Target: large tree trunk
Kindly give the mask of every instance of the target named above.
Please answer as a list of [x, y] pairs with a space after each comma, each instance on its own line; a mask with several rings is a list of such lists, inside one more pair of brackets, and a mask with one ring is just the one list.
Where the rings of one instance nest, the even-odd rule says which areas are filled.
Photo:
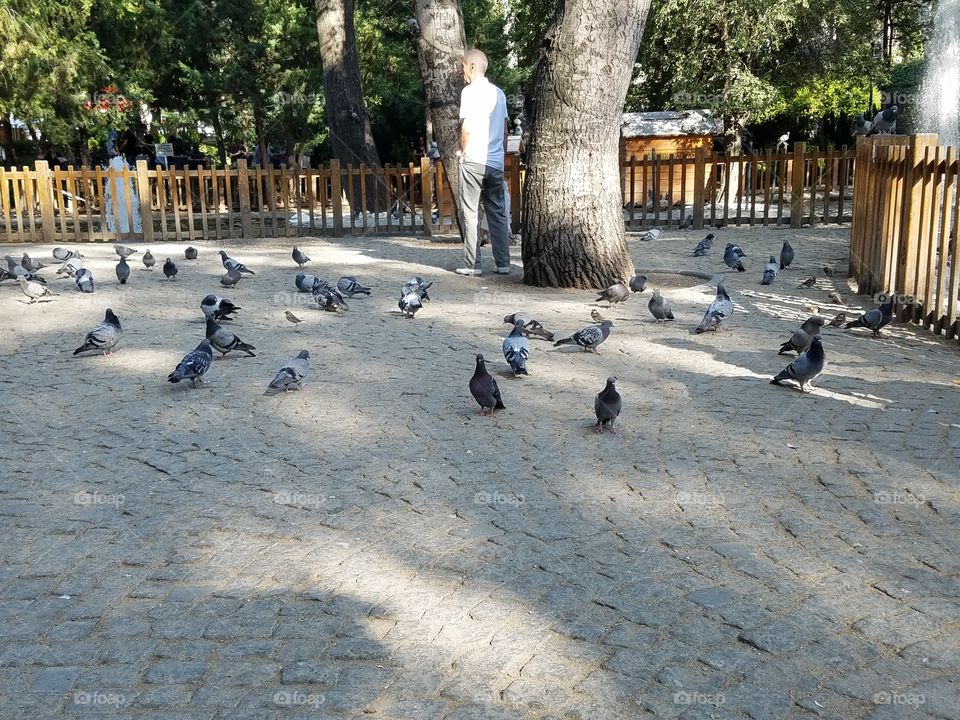
[[[323, 70], [326, 116], [330, 130], [333, 154], [340, 162], [377, 168], [381, 165], [374, 142], [364, 100], [356, 42], [353, 0], [315, 0], [318, 34]], [[367, 199], [361, 206], [364, 210], [370, 208], [377, 212], [385, 207], [386, 189], [369, 183], [367, 187]], [[360, 183], [357, 177], [354, 184], [354, 198], [360, 198]]]
[[[418, 24], [417, 54], [434, 138], [438, 144], [447, 182], [455, 208], [459, 208], [459, 189], [458, 160], [455, 154], [459, 147], [459, 113], [460, 95], [463, 85], [461, 70], [465, 46], [464, 24], [459, 0], [417, 0], [415, 18]], [[459, 230], [459, 211], [455, 214]]]
[[619, 139], [623, 107], [651, 0], [565, 0], [559, 3], [557, 16], [547, 35], [535, 78], [527, 172], [523, 192], [522, 216], [524, 283], [552, 287], [600, 288], [628, 278], [634, 271], [625, 240], [619, 159]]

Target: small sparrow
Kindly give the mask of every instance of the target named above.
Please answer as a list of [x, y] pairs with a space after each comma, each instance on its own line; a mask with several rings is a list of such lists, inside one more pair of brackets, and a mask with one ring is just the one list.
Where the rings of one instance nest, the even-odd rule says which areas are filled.
[[295, 324], [302, 322], [303, 321], [299, 318], [289, 310], [285, 310], [285, 316], [288, 321]]
[[845, 324], [847, 320], [847, 315], [843, 312], [838, 313], [834, 319], [829, 322], [829, 326], [834, 327], [841, 327]]
[[591, 312], [591, 317], [595, 323], [602, 323], [604, 319], [602, 315], [594, 308]]
[[816, 282], [815, 276], [810, 276], [800, 282], [800, 286], [807, 287], [813, 287]]
[[808, 312], [815, 315], [819, 313], [819, 307], [815, 305], [807, 304], [803, 308]]
[[842, 297], [839, 293], [835, 291], [831, 291], [828, 295], [828, 299], [833, 303], [839, 305], [845, 305]]

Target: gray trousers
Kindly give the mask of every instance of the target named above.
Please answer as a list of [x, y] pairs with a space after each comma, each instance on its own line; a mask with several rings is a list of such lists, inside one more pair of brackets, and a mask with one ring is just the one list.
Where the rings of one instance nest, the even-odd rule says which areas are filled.
[[482, 197], [496, 268], [509, 267], [510, 263], [508, 221], [506, 209], [503, 171], [483, 164], [461, 161], [459, 170], [460, 190], [460, 220], [464, 235], [464, 249], [465, 267], [470, 268], [481, 269], [481, 253], [478, 242], [479, 214], [479, 203]]

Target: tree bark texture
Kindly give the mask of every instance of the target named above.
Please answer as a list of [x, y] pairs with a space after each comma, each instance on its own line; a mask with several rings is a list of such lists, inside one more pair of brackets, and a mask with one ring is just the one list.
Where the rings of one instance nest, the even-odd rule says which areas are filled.
[[[416, 19], [419, 25], [419, 36], [416, 41], [417, 53], [434, 138], [438, 144], [447, 182], [455, 207], [459, 208], [459, 171], [458, 160], [455, 154], [459, 147], [459, 114], [460, 94], [463, 88], [461, 69], [465, 46], [464, 24], [459, 0], [416, 0]], [[456, 214], [459, 229], [459, 213]]]
[[602, 288], [633, 275], [633, 265], [626, 246], [619, 161], [619, 141], [623, 107], [651, 0], [560, 0], [555, 21], [547, 32], [534, 83], [527, 171], [523, 192], [522, 220], [524, 277], [525, 284], [552, 287]]
[[[334, 156], [344, 164], [364, 165], [378, 169], [381, 165], [374, 142], [366, 109], [361, 81], [354, 20], [354, 0], [315, 0], [318, 35], [322, 62], [326, 113]], [[382, 185], [367, 182], [367, 197], [362, 208], [377, 211], [385, 209], [386, 190]], [[360, 198], [360, 179], [355, 177], [353, 198]]]

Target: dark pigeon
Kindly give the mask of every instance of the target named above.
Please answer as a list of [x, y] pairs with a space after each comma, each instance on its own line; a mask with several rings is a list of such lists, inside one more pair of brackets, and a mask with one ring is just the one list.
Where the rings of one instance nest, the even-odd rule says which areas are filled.
[[541, 322], [524, 312], [517, 312], [504, 317], [504, 323], [512, 325], [516, 325], [518, 322], [522, 324], [523, 332], [527, 338], [536, 337], [552, 342], [554, 341], [554, 333], [545, 330]]
[[37, 272], [41, 269], [47, 266], [38, 261], [34, 260], [24, 251], [20, 263], [20, 265], [30, 272]]
[[79, 290], [84, 293], [94, 293], [94, 279], [92, 273], [85, 268], [81, 268], [75, 272], [75, 282]]
[[606, 320], [601, 323], [596, 325], [592, 325], [577, 331], [570, 336], [556, 341], [553, 346], [572, 344], [580, 345], [585, 351], [591, 350], [598, 354], [597, 347], [607, 339], [613, 326], [612, 321]]
[[799, 354], [806, 351], [809, 347], [813, 337], [819, 333], [825, 322], [824, 318], [820, 316], [811, 316], [791, 335], [790, 339], [782, 344], [777, 354], [793, 351]]
[[655, 319], [657, 324], [661, 324], [667, 320], [674, 320], [671, 306], [668, 300], [662, 296], [659, 290], [654, 290], [653, 295], [648, 303], [648, 309]]
[[893, 312], [893, 298], [876, 308], [869, 310], [855, 320], [845, 324], [845, 329], [860, 327], [870, 329], [873, 333], [873, 337], [882, 337], [881, 330], [884, 327], [892, 320]]
[[634, 275], [629, 282], [629, 287], [632, 293], [641, 293], [645, 290], [648, 277], [644, 274], [639, 275]]
[[309, 358], [310, 354], [308, 350], [301, 350], [298, 355], [291, 359], [277, 372], [264, 394], [269, 395], [275, 394], [281, 391], [287, 392], [292, 389], [300, 389], [310, 368]]
[[228, 269], [224, 275], [220, 279], [221, 286], [228, 287], [236, 287], [242, 277], [242, 275], [237, 271], [233, 269]]
[[734, 309], [732, 301], [726, 291], [722, 282], [717, 287], [717, 293], [715, 298], [708, 308], [701, 322], [694, 331], [698, 334], [710, 329], [716, 331], [720, 330], [724, 321], [731, 316]]
[[780, 256], [780, 270], [788, 269], [794, 260], [795, 256], [794, 250], [788, 241], [784, 241]]
[[895, 132], [898, 114], [898, 106], [894, 105], [889, 108], [883, 110], [876, 115], [873, 120], [873, 132], [880, 134], [889, 134]]
[[825, 354], [822, 345], [821, 335], [817, 334], [812, 339], [809, 349], [800, 355], [789, 365], [771, 380], [771, 384], [779, 384], [784, 380], [791, 379], [799, 383], [801, 392], [807, 392], [811, 386], [811, 381], [817, 377], [824, 369], [826, 362]]
[[189, 246], [184, 250], [184, 256], [186, 260], [196, 260], [198, 257], [198, 252], [196, 248]]
[[339, 279], [337, 283], [337, 289], [344, 295], [351, 298], [359, 294], [364, 294], [370, 296], [371, 290], [359, 284], [354, 276], [344, 276]]
[[526, 364], [529, 357], [529, 348], [526, 340], [523, 334], [523, 323], [517, 322], [510, 334], [503, 340], [502, 349], [505, 359], [514, 372], [514, 376], [524, 375], [528, 375]]
[[171, 258], [167, 257], [165, 262], [163, 266], [163, 272], [166, 277], [168, 281], [174, 280], [178, 272], [178, 268]]
[[117, 316], [108, 308], [105, 313], [104, 320], [87, 333], [83, 344], [73, 352], [73, 356], [92, 350], [100, 351], [104, 355], [110, 355], [112, 348], [116, 346], [123, 334], [120, 322]]
[[705, 238], [700, 241], [693, 251], [693, 256], [697, 257], [706, 256], [712, 247], [712, 243], [714, 238], [714, 234], [710, 233]]
[[225, 251], [221, 250], [219, 254], [222, 260], [223, 267], [228, 270], [232, 269], [244, 274], [256, 275], [253, 271], [249, 270], [245, 265], [229, 257]]
[[172, 383], [178, 383], [183, 380], [191, 380], [193, 388], [202, 382], [202, 377], [209, 369], [213, 360], [212, 348], [209, 340], [204, 339], [194, 350], [184, 356], [173, 372], [168, 375], [168, 381]]
[[627, 286], [622, 282], [617, 282], [606, 289], [599, 292], [596, 302], [607, 301], [610, 306], [626, 301], [630, 297], [630, 292]]
[[483, 354], [477, 354], [476, 359], [476, 367], [475, 372], [469, 383], [470, 392], [481, 407], [480, 415], [488, 414], [492, 417], [495, 409], [505, 409], [499, 389], [495, 379], [489, 373], [486, 368]]
[[622, 399], [615, 386], [617, 377], [609, 377], [603, 390], [595, 396], [594, 409], [597, 420], [596, 429], [598, 433], [602, 433], [605, 426], [612, 434], [617, 434], [614, 425], [621, 411], [622, 405]]
[[777, 259], [771, 255], [769, 262], [765, 265], [761, 281], [761, 285], [771, 285], [773, 281], [776, 277], [778, 272], [778, 268]]
[[116, 266], [116, 273], [119, 283], [122, 285], [126, 284], [130, 276], [130, 268], [125, 258], [121, 256]]
[[257, 349], [253, 346], [244, 342], [234, 333], [221, 327], [212, 317], [208, 317], [206, 321], [206, 337], [210, 342], [212, 347], [222, 354], [217, 359], [224, 357], [229, 353], [233, 351], [245, 352], [247, 356], [253, 357], [257, 356], [251, 351]]
[[227, 321], [232, 320], [231, 314], [235, 313], [241, 309], [240, 306], [236, 306], [228, 299], [217, 296], [213, 294], [209, 294], [202, 299], [200, 306], [205, 318], [211, 318], [216, 321], [223, 320]]
[[732, 244], [727, 244], [725, 250], [723, 259], [727, 266], [740, 272], [744, 272], [745, 268], [741, 259], [742, 255], [737, 252], [740, 248]]
[[310, 258], [307, 256], [294, 245], [292, 252], [292, 258], [297, 265], [301, 267], [307, 263], [310, 262]]

